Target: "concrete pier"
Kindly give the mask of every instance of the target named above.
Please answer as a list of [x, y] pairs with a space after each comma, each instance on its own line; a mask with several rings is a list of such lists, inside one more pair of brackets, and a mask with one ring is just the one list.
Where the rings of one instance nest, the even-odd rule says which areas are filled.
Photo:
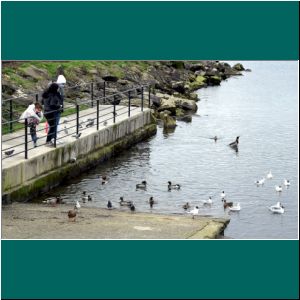
[[[156, 125], [150, 110], [145, 108], [142, 112], [140, 107], [131, 107], [130, 117], [128, 117], [128, 107], [122, 106], [116, 106], [117, 115], [115, 124], [112, 118], [108, 120], [106, 126], [103, 125], [103, 120], [108, 119], [107, 114], [111, 116], [113, 110], [113, 106], [102, 106], [99, 111], [103, 111], [100, 117], [99, 131], [96, 128], [96, 121], [93, 127], [86, 128], [83, 123], [83, 128], [82, 133], [79, 139], [69, 136], [58, 138], [61, 143], [57, 143], [57, 147], [55, 148], [44, 146], [45, 140], [38, 139], [38, 144], [43, 146], [31, 149], [28, 153], [28, 159], [24, 159], [24, 152], [11, 157], [5, 158], [2, 162], [2, 200], [5, 204], [14, 201], [25, 201], [60, 184], [65, 179], [74, 177], [83, 171], [127, 148], [134, 144], [156, 134]], [[15, 154], [24, 148], [24, 131], [21, 130], [14, 133], [6, 135], [2, 137], [2, 145], [3, 149], [15, 145]], [[75, 115], [69, 115], [67, 123], [63, 123], [65, 118], [61, 118], [62, 127], [66, 125], [69, 133], [75, 133], [76, 128], [75, 121]], [[95, 108], [80, 112], [83, 116], [87, 114], [89, 118], [96, 118], [96, 113]], [[8, 141], [13, 136], [19, 137], [12, 141]], [[74, 163], [71, 162], [74, 157], [77, 159]], [[40, 124], [39, 128], [43, 128], [43, 124]]]

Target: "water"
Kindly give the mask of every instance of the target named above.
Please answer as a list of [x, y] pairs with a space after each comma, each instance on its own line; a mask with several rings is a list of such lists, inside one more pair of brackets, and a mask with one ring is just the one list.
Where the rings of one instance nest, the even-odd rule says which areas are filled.
[[[192, 123], [179, 122], [174, 133], [166, 134], [159, 128], [156, 136], [134, 147], [117, 157], [98, 166], [94, 169], [53, 192], [61, 195], [70, 202], [80, 200], [83, 189], [92, 194], [93, 201], [84, 205], [99, 207], [106, 207], [107, 200], [111, 200], [117, 208], [120, 195], [136, 204], [137, 211], [150, 212], [148, 200], [151, 195], [158, 203], [151, 212], [171, 214], [184, 213], [182, 206], [185, 202], [200, 206], [202, 215], [217, 216], [228, 216], [232, 219], [224, 235], [237, 239], [296, 239], [298, 235], [298, 124], [298, 62], [269, 61], [265, 62], [245, 61], [244, 66], [253, 70], [239, 77], [231, 78], [222, 83], [220, 87], [211, 87], [199, 90], [199, 95], [202, 100], [198, 103], [199, 110], [193, 117]], [[240, 202], [242, 208], [241, 212], [230, 212], [224, 211], [220, 197], [222, 190], [226, 192], [228, 201]], [[276, 203], [278, 200], [285, 206], [285, 213], [281, 215], [272, 214], [267, 207]], [[282, 184], [285, 177], [291, 181], [291, 186], [280, 194], [276, 193], [274, 186]], [[254, 182], [267, 174], [270, 169], [275, 177], [265, 182], [264, 186], [257, 187]], [[167, 187], [168, 180], [182, 185], [181, 190], [168, 192]], [[240, 144], [237, 153], [228, 146], [239, 134]], [[148, 184], [147, 191], [135, 190], [135, 185], [145, 179]], [[101, 186], [98, 174], [106, 174], [110, 179], [108, 184]], [[204, 208], [200, 200], [206, 200], [209, 196], [213, 197], [213, 206]], [[208, 138], [216, 135], [221, 138], [217, 142]]]

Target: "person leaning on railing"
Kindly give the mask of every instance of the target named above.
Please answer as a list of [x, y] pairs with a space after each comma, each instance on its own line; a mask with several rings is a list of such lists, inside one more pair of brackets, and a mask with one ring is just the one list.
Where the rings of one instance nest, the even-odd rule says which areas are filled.
[[44, 115], [47, 120], [49, 127], [46, 140], [46, 145], [51, 146], [55, 145], [54, 144], [54, 140], [56, 140], [57, 126], [57, 120], [62, 109], [62, 98], [58, 90], [59, 88], [58, 84], [56, 83], [52, 83], [48, 88], [42, 95], [42, 103], [44, 106]]

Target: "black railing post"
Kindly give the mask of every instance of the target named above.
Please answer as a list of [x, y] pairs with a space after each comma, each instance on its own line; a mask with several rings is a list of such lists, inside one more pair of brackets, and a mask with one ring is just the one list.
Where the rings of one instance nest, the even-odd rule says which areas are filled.
[[91, 84], [91, 107], [93, 107], [94, 92], [93, 83], [93, 81]]
[[115, 124], [116, 120], [116, 106], [117, 105], [113, 104], [113, 121]]
[[144, 99], [144, 87], [142, 87], [141, 90], [141, 111], [143, 111]]
[[99, 130], [99, 99], [97, 99], [97, 130]]
[[128, 105], [128, 117], [130, 117], [131, 103], [131, 94], [129, 90], [128, 95], [129, 100]]
[[9, 114], [10, 120], [9, 127], [11, 133], [13, 130], [13, 112], [12, 99], [10, 99], [9, 102], [9, 107], [10, 107], [9, 111], [10, 113]]
[[24, 126], [25, 130], [25, 159], [28, 159], [28, 121], [26, 117], [25, 120]]
[[106, 83], [104, 80], [103, 87], [103, 95], [104, 99], [103, 97], [104, 101], [104, 105], [106, 101]]
[[39, 101], [39, 94], [37, 94], [35, 95], [36, 103]]
[[76, 104], [76, 133], [78, 136], [79, 132], [79, 106], [80, 105]]
[[148, 102], [149, 100], [148, 105], [149, 109], [151, 106], [151, 87], [149, 84], [148, 93]]

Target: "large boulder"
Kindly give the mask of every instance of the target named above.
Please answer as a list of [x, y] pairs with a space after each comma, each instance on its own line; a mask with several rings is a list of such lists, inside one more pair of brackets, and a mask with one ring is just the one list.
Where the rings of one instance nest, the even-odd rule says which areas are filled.
[[170, 117], [167, 113], [163, 114], [162, 118], [164, 129], [172, 129], [176, 127], [177, 126], [176, 123], [176, 119], [174, 119], [171, 115]]
[[222, 78], [218, 76], [209, 76], [207, 79], [207, 84], [210, 86], [220, 85]]
[[40, 69], [34, 66], [30, 66], [23, 69], [22, 70], [23, 76], [26, 78], [31, 78], [36, 81], [40, 80], [44, 78], [50, 78], [47, 71], [42, 69]]
[[192, 91], [199, 89], [203, 87], [206, 87], [207, 85], [207, 78], [203, 76], [198, 75], [197, 77], [196, 75], [196, 80], [193, 82], [189, 83], [189, 89]]
[[183, 94], [185, 91], [185, 83], [182, 81], [178, 81], [180, 82], [171, 82], [171, 88], [176, 91]]
[[167, 99], [163, 98], [161, 98], [161, 104], [159, 108], [158, 109], [159, 112], [165, 110], [169, 110], [173, 116], [174, 115], [176, 114], [176, 107], [175, 98], [171, 97]]
[[245, 70], [242, 64], [240, 63], [236, 63], [238, 64], [235, 64], [232, 68], [238, 71], [244, 71]]

